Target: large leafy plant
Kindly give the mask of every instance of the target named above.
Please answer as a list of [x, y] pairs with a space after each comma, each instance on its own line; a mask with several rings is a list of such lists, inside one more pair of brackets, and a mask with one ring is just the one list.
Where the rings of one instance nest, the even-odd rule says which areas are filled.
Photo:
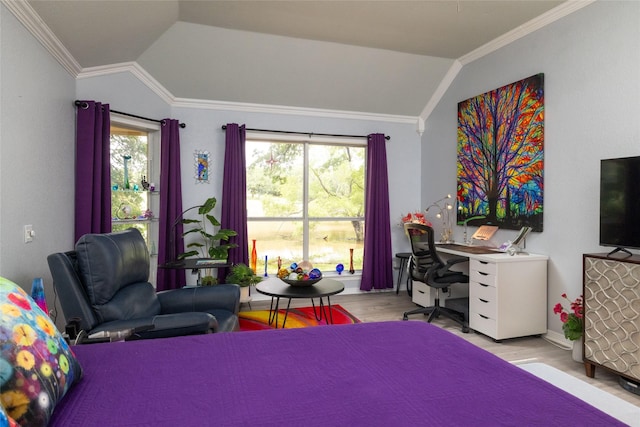
[[229, 243], [229, 238], [238, 235], [234, 230], [218, 228], [222, 225], [210, 212], [216, 207], [217, 199], [213, 197], [206, 200], [203, 205], [198, 206], [198, 213], [201, 219], [195, 219], [183, 218], [182, 222], [185, 226], [184, 237], [194, 234], [198, 234], [200, 238], [186, 245], [193, 250], [191, 250], [179, 255], [177, 259], [182, 259], [194, 256], [199, 256], [205, 258], [209, 258], [226, 261], [228, 257], [228, 250], [237, 247], [237, 244]]

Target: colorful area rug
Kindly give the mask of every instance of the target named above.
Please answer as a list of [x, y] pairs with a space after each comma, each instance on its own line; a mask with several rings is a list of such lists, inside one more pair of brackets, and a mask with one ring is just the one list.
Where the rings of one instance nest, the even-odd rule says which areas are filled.
[[[313, 307], [294, 308], [290, 308], [285, 325], [285, 329], [294, 328], [301, 328], [328, 324], [324, 314], [320, 320], [316, 320]], [[239, 313], [240, 331], [246, 331], [270, 329], [274, 329], [276, 325], [269, 325], [269, 310], [259, 310], [255, 311], [244, 311]], [[334, 324], [347, 324], [360, 323], [360, 320], [339, 305], [332, 304], [331, 309], [331, 318]], [[285, 310], [281, 308], [278, 312], [278, 328], [281, 328], [285, 315]], [[327, 315], [329, 315], [329, 307], [324, 307]], [[320, 308], [316, 305], [315, 309], [318, 314]]]

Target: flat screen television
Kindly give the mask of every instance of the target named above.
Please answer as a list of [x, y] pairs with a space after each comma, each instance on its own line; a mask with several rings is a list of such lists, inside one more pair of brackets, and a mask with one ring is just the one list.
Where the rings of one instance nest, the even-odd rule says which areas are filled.
[[640, 156], [632, 157], [605, 159], [601, 160], [600, 195], [600, 246], [616, 247], [610, 254], [621, 251], [631, 254], [627, 248], [640, 249]]

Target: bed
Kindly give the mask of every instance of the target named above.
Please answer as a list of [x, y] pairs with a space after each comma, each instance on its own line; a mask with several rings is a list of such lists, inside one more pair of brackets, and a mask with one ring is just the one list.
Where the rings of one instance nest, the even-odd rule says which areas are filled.
[[73, 350], [83, 370], [83, 376], [58, 404], [50, 421], [51, 426], [273, 426], [294, 425], [317, 426], [389, 426], [434, 425], [470, 426], [523, 425], [566, 426], [571, 425], [608, 426], [623, 425], [615, 419], [554, 386], [438, 327], [419, 321], [398, 321], [293, 329], [211, 334], [162, 339], [75, 346]]

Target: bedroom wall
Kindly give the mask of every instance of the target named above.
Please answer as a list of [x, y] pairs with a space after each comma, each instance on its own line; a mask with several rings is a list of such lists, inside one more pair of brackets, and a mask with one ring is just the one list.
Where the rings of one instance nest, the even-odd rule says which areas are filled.
[[[428, 120], [423, 138], [423, 201], [427, 202], [455, 189], [457, 102], [541, 72], [545, 74], [545, 158], [544, 231], [530, 236], [527, 240], [527, 250], [549, 255], [548, 290], [548, 328], [552, 331], [549, 338], [563, 340], [559, 318], [551, 309], [565, 291], [572, 299], [582, 293], [582, 253], [610, 251], [600, 246], [598, 238], [599, 214], [599, 161], [603, 158], [640, 155], [640, 121], [636, 120], [640, 112], [640, 2], [616, 2], [596, 2], [540, 30], [464, 67]], [[499, 242], [512, 238], [516, 232], [512, 230], [501, 230], [494, 239]], [[462, 230], [460, 226], [456, 232], [461, 240]]]
[[[407, 243], [399, 225], [401, 213], [420, 208], [420, 160], [420, 137], [416, 131], [415, 123], [399, 123], [392, 121], [363, 120], [317, 116], [307, 114], [285, 114], [214, 109], [207, 107], [206, 103], [193, 101], [189, 107], [171, 107], [136, 77], [127, 72], [77, 80], [77, 98], [97, 100], [110, 103], [112, 109], [153, 118], [162, 118], [170, 116], [188, 125], [181, 132], [181, 165], [183, 201], [183, 207], [196, 205], [211, 196], [221, 197], [224, 153], [224, 133], [220, 127], [227, 123], [245, 124], [249, 128], [356, 135], [365, 135], [376, 132], [384, 133], [392, 138], [387, 144], [388, 170], [389, 177], [392, 242], [394, 253], [407, 250]], [[208, 150], [210, 154], [211, 169], [209, 184], [196, 184], [194, 178], [194, 166], [193, 155], [196, 150]], [[358, 292], [359, 276], [345, 284], [348, 292]], [[195, 283], [195, 276], [187, 279]]]
[[[73, 101], [76, 81], [30, 34], [4, 6], [0, 6], [0, 274], [29, 290], [34, 277], [44, 277], [50, 310], [53, 308], [53, 291], [46, 256], [55, 251], [71, 248], [73, 227], [74, 115]], [[23, 227], [31, 223], [36, 234], [33, 243], [24, 244]]]

